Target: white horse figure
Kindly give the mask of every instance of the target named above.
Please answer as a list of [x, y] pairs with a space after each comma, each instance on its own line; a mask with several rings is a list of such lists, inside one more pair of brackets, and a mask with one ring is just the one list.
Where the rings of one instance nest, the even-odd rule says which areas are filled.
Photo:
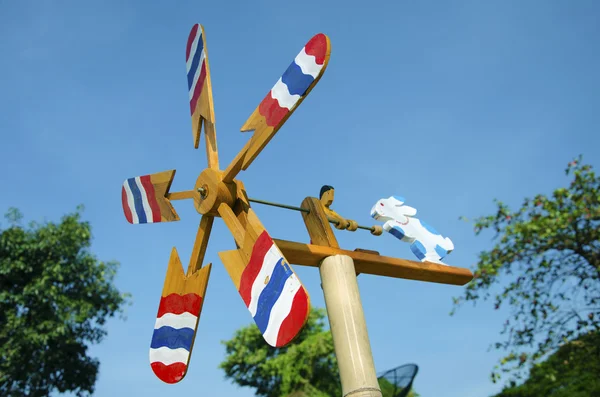
[[379, 200], [373, 207], [371, 211], [371, 215], [375, 220], [386, 221], [382, 228], [403, 241], [410, 243], [411, 251], [422, 261], [434, 262], [440, 264], [445, 264], [440, 261], [455, 248], [450, 238], [445, 238], [433, 228], [424, 222], [414, 217], [418, 211], [415, 208], [404, 205], [405, 198], [397, 196], [392, 196], [388, 198]]

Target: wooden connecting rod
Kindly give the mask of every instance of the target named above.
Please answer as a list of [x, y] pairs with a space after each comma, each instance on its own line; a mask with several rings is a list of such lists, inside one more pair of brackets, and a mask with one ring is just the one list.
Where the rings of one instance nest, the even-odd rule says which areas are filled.
[[[340, 220], [336, 219], [332, 217], [326, 216], [329, 222], [335, 225], [338, 229], [352, 231], [359, 229], [370, 231], [372, 235], [378, 236], [382, 235], [383, 231], [382, 227], [378, 225], [368, 226], [360, 225], [356, 225], [356, 229], [350, 229], [349, 227], [353, 224], [349, 221], [345, 220], [346, 224], [344, 225], [340, 225]], [[249, 203], [250, 202], [297, 211], [307, 213], [309, 213], [309, 210], [294, 206], [252, 198], [248, 198]], [[191, 189], [190, 191], [175, 192], [167, 194], [167, 198], [170, 200], [181, 200], [194, 198], [197, 193]], [[199, 188], [198, 191], [200, 194], [204, 194], [203, 188]]]

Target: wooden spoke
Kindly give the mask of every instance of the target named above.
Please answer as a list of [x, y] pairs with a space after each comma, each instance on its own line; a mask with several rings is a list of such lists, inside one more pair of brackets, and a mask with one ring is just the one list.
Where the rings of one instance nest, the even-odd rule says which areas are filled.
[[205, 135], [206, 151], [208, 163], [208, 167], [219, 171], [219, 163], [217, 143], [215, 124], [206, 120], [204, 121], [205, 131]]
[[191, 274], [202, 267], [202, 265], [206, 251], [212, 226], [214, 221], [214, 217], [207, 215], [202, 215], [191, 255], [188, 267], [187, 274]]
[[176, 200], [193, 199], [196, 193], [195, 191], [191, 190], [187, 191], [185, 191], [169, 193], [165, 196], [170, 200]]

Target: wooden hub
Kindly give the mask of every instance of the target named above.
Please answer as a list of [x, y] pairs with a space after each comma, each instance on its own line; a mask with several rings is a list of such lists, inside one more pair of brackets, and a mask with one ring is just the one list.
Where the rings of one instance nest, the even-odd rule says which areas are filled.
[[236, 186], [235, 182], [229, 183], [222, 182], [223, 171], [208, 168], [203, 170], [197, 179], [194, 189], [196, 192], [201, 187], [202, 193], [194, 195], [194, 202], [196, 210], [203, 215], [219, 216], [217, 209], [221, 203], [225, 203], [232, 207], [236, 199]]

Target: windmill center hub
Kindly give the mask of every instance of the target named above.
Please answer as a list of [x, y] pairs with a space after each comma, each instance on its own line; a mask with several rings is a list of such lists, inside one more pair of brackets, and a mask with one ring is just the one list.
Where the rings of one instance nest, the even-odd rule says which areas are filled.
[[194, 198], [195, 209], [202, 215], [209, 214], [207, 215], [218, 216], [218, 208], [220, 204], [224, 203], [231, 207], [234, 203], [236, 199], [236, 194], [237, 188], [235, 183], [224, 183], [222, 180], [223, 171], [207, 168], [198, 176], [194, 189], [199, 192]]

